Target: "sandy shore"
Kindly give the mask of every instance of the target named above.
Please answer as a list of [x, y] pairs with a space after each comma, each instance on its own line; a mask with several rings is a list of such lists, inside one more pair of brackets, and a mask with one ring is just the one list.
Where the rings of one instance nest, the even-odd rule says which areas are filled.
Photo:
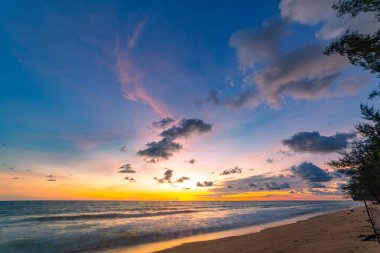
[[322, 252], [329, 253], [365, 253], [380, 252], [380, 246], [374, 241], [362, 241], [363, 235], [365, 236], [373, 234], [364, 206], [353, 209], [341, 211], [334, 213], [322, 215], [292, 224], [266, 229], [260, 232], [246, 235], [230, 237], [213, 240], [188, 243], [158, 252], [165, 253], [259, 253], [277, 253], [281, 252], [304, 253]]

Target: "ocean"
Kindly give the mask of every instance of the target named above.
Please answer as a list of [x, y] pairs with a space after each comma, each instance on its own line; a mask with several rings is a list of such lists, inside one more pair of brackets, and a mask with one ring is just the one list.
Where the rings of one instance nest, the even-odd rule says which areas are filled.
[[118, 201], [2, 201], [0, 205], [0, 253], [39, 253], [50, 252], [57, 253], [80, 252], [97, 252], [114, 248], [132, 246], [208, 233], [259, 225], [324, 212], [330, 212], [356, 206], [360, 204], [349, 201], [284, 201], [262, 202], [140, 202]]

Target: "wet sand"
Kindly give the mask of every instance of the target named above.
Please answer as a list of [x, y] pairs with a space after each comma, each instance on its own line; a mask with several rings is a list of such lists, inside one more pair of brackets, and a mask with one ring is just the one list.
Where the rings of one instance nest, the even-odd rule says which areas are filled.
[[282, 252], [301, 253], [312, 253], [316, 252], [321, 253], [365, 253], [380, 252], [380, 247], [376, 241], [361, 241], [365, 237], [374, 233], [371, 227], [364, 207], [356, 208], [318, 216], [291, 224], [265, 229], [260, 232], [246, 235], [228, 237], [214, 240], [193, 242], [156, 252], [165, 253], [278, 253]]

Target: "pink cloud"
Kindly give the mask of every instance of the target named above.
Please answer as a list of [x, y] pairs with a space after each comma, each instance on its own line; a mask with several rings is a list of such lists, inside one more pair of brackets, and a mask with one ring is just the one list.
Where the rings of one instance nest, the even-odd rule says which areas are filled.
[[130, 52], [136, 44], [141, 34], [143, 28], [146, 22], [146, 17], [138, 24], [131, 37], [127, 42], [127, 46], [123, 51], [118, 40], [116, 42], [116, 70], [118, 75], [119, 81], [122, 85], [122, 91], [125, 98], [129, 100], [136, 101], [141, 101], [147, 104], [158, 114], [162, 117], [174, 117], [165, 106], [156, 99], [150, 95], [148, 91], [144, 88], [143, 83], [143, 79], [144, 75], [140, 68], [136, 65], [130, 56]]
[[135, 45], [140, 36], [143, 29], [146, 23], [147, 19], [147, 17], [145, 17], [136, 27], [132, 35], [128, 41], [128, 49], [132, 49]]

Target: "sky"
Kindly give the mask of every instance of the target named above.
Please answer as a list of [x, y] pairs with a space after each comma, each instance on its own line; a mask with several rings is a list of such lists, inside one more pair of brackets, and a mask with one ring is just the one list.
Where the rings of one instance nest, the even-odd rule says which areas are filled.
[[325, 56], [322, 52], [328, 44], [350, 28], [367, 34], [377, 29], [372, 12], [353, 17], [337, 17], [330, 0], [231, 1], [73, 1], [0, 1], [0, 200], [217, 200], [243, 201], [248, 200], [342, 200], [341, 188], [345, 180], [326, 163], [338, 157], [354, 137], [354, 123], [360, 121], [360, 103], [365, 101], [377, 82], [369, 73], [351, 65], [345, 57], [337, 55]]

